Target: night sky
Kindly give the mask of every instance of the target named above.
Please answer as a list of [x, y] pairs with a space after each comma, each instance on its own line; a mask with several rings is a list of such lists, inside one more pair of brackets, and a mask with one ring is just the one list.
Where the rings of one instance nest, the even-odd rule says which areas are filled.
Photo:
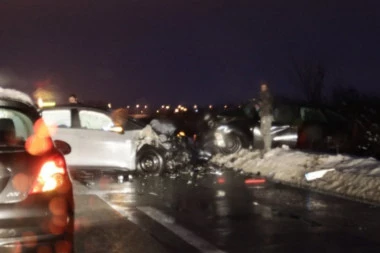
[[291, 59], [321, 61], [328, 71], [326, 84], [330, 87], [338, 81], [371, 93], [379, 91], [380, 46], [380, 0], [349, 1], [321, 0], [209, 0], [188, 1], [184, 0], [126, 0], [94, 1], [68, 0], [63, 1], [17, 0], [0, 0], [0, 86], [16, 87], [30, 93], [40, 86], [53, 87], [60, 101], [66, 101], [69, 93], [76, 93], [83, 100], [105, 100], [121, 106], [136, 103], [201, 103], [205, 104], [241, 100], [256, 96], [261, 81], [268, 82], [273, 92], [290, 96], [301, 96], [290, 82]]

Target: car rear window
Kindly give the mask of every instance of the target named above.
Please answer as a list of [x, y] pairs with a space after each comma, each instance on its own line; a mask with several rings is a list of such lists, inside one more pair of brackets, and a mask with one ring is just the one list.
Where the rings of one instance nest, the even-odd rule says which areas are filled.
[[33, 134], [33, 122], [28, 116], [23, 113], [19, 111], [4, 108], [0, 108], [0, 146], [23, 146], [28, 137]]

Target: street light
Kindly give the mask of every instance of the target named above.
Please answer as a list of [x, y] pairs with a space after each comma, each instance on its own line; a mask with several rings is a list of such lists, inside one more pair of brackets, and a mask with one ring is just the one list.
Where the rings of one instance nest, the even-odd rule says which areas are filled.
[[136, 104], [136, 108], [139, 108], [141, 106], [138, 104]]

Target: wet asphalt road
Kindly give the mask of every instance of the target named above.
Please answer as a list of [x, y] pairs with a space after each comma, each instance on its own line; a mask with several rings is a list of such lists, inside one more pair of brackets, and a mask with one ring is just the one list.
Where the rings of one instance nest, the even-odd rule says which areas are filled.
[[[247, 187], [241, 179], [227, 180], [222, 184], [216, 182], [214, 176], [199, 177], [181, 176], [173, 178], [167, 177], [158, 177], [136, 178], [129, 182], [118, 184], [106, 179], [99, 183], [82, 189], [77, 195], [77, 207], [81, 215], [77, 215], [78, 227], [75, 246], [76, 252], [241, 252], [377, 252], [380, 248], [380, 224], [379, 207], [346, 200], [285, 186], [269, 183], [262, 187]], [[92, 223], [87, 220], [94, 216]], [[88, 210], [89, 206], [93, 206], [94, 210]]]

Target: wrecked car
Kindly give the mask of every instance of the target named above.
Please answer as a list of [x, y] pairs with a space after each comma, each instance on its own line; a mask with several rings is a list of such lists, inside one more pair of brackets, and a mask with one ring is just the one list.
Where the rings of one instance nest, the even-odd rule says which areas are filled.
[[46, 108], [41, 111], [41, 115], [48, 126], [52, 135], [53, 139], [60, 139], [68, 142], [72, 149], [72, 152], [66, 156], [67, 163], [71, 171], [80, 170], [98, 170], [100, 169], [108, 171], [116, 170], [127, 171], [132, 171], [136, 169], [136, 165], [135, 161], [136, 155], [136, 140], [139, 135], [141, 130], [135, 130], [125, 131], [122, 126], [115, 125], [110, 114], [106, 111], [93, 107], [74, 104], [75, 105], [59, 106]]
[[73, 173], [81, 171], [95, 171], [125, 173], [127, 174], [131, 172], [138, 171], [151, 174], [159, 174], [165, 171], [171, 171], [179, 167], [187, 165], [192, 157], [190, 149], [188, 148], [187, 137], [179, 131], [177, 133], [177, 128], [169, 122], [162, 122], [158, 120], [152, 120], [150, 124], [146, 124], [133, 118], [121, 119], [113, 113], [93, 107], [75, 104], [73, 105], [59, 106], [48, 108], [41, 110], [42, 116], [49, 128], [54, 139], [64, 140], [70, 144], [72, 152], [66, 156], [66, 160], [71, 172]]
[[[298, 102], [284, 100], [280, 100], [274, 104], [273, 113], [273, 121], [271, 131], [273, 147], [284, 145], [294, 148], [317, 150], [350, 150], [353, 146], [356, 136], [353, 125], [345, 118], [331, 109], [327, 108], [321, 108]], [[252, 149], [261, 148], [263, 144], [260, 128], [260, 118], [256, 109], [256, 100], [251, 100], [230, 111], [225, 111], [215, 114], [208, 113], [202, 118], [203, 126], [197, 136], [201, 147], [213, 153], [219, 153], [229, 154], [236, 153], [242, 149], [254, 148]]]
[[188, 172], [193, 170], [194, 166], [200, 165], [206, 163], [211, 158], [211, 154], [200, 150], [196, 149], [193, 139], [190, 137], [175, 124], [173, 120], [163, 119], [154, 119], [142, 130], [144, 138], [141, 139], [139, 143], [139, 151], [137, 157], [137, 165], [139, 170], [145, 172], [159, 174], [163, 172], [167, 172], [171, 173], [178, 172]]

